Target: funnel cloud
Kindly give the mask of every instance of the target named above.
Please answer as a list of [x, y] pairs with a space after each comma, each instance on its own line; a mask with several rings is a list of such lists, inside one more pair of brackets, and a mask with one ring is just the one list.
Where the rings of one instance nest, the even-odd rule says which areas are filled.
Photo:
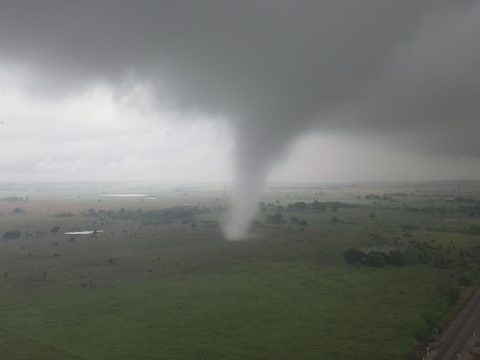
[[464, 0], [453, 1], [441, 0], [278, 0], [241, 1], [207, 0], [144, 1], [108, 0], [65, 1], [61, 0], [30, 1], [2, 0], [0, 4], [0, 62], [17, 64], [29, 70], [28, 90], [51, 98], [77, 92], [93, 83], [106, 83], [119, 90], [128, 83], [140, 83], [148, 86], [159, 104], [168, 103], [184, 113], [201, 113], [227, 119], [236, 133], [236, 175], [237, 195], [226, 231], [229, 238], [240, 239], [246, 236], [271, 167], [286, 155], [293, 141], [313, 129], [336, 133], [376, 134], [421, 152], [480, 158], [477, 136], [480, 127], [478, 101], [480, 94], [480, 2]]

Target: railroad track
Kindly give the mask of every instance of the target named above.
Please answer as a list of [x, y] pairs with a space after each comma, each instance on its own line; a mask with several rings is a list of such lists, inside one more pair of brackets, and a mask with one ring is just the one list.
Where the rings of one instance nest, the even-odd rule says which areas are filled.
[[442, 336], [442, 345], [433, 353], [430, 359], [435, 360], [458, 360], [458, 354], [463, 352], [474, 331], [480, 326], [480, 289], [475, 292], [466, 305]]

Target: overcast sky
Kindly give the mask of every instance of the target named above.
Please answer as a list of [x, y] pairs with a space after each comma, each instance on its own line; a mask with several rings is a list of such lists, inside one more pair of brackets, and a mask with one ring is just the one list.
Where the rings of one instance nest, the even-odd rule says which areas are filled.
[[477, 140], [480, 127], [480, 3], [476, 1], [417, 0], [229, 1], [128, 1], [0, 0], [0, 152], [0, 181], [95, 180], [157, 180], [191, 182], [239, 181], [254, 187], [265, 179], [290, 182], [467, 179], [480, 178], [480, 147]]

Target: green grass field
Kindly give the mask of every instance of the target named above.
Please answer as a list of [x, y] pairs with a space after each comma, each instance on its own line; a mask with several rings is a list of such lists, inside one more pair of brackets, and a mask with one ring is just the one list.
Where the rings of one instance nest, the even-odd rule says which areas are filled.
[[[421, 346], [422, 336], [430, 336], [428, 319], [433, 317], [441, 324], [453, 316], [472, 289], [458, 286], [458, 278], [464, 271], [478, 271], [477, 260], [458, 256], [459, 249], [469, 251], [480, 244], [480, 237], [457, 232], [463, 223], [475, 221], [456, 214], [420, 213], [395, 208], [386, 203], [355, 200], [355, 189], [328, 195], [331, 199], [363, 205], [359, 207], [295, 214], [308, 221], [308, 226], [268, 225], [257, 228], [249, 241], [225, 242], [218, 226], [202, 225], [203, 220], [221, 219], [223, 210], [196, 217], [197, 227], [187, 224], [147, 225], [131, 220], [98, 217], [94, 219], [80, 215], [89, 208], [118, 210], [123, 207], [134, 210], [147, 205], [139, 200], [77, 200], [70, 198], [33, 200], [24, 204], [3, 204], [0, 228], [3, 232], [17, 228], [24, 234], [38, 231], [41, 235], [0, 242], [0, 300], [0, 358], [15, 359], [384, 359], [410, 359]], [[349, 246], [366, 249], [409, 247], [412, 240], [432, 245], [433, 260], [427, 263], [397, 267], [376, 268], [345, 264], [342, 254]], [[49, 231], [55, 224], [65, 231], [80, 227], [100, 227], [106, 232], [92, 236], [71, 238], [60, 233], [54, 234]], [[462, 289], [461, 298], [453, 307], [446, 307], [443, 289], [451, 286]], [[203, 192], [190, 200], [212, 207], [218, 204], [217, 195]], [[446, 258], [447, 268], [433, 266], [436, 257]], [[23, 206], [25, 215], [12, 215], [10, 207]], [[70, 210], [75, 216], [60, 219], [53, 214]], [[408, 206], [424, 206], [422, 198], [416, 202], [408, 197]], [[340, 220], [336, 225], [328, 222], [333, 215]], [[277, 193], [269, 195], [272, 201], [283, 196]], [[453, 216], [459, 220], [452, 224], [445, 220]], [[307, 199], [312, 195], [302, 193], [297, 197]], [[449, 227], [444, 231], [435, 231], [440, 225]], [[177, 193], [177, 203], [186, 201]], [[175, 197], [169, 197], [169, 206], [175, 203]], [[413, 227], [407, 234], [404, 225]], [[162, 207], [149, 203], [150, 208]]]
[[221, 273], [188, 274], [147, 281], [127, 287], [94, 288], [83, 291], [53, 291], [50, 295], [28, 301], [20, 305], [1, 309], [0, 314], [3, 333], [16, 336], [33, 349], [11, 348], [11, 358], [35, 358], [39, 348], [49, 356], [62, 358], [109, 359], [293, 359], [370, 359], [374, 358], [403, 359], [410, 352], [415, 333], [422, 325], [421, 315], [435, 304], [437, 294], [432, 287], [438, 274], [425, 266], [383, 270], [373, 269], [352, 269], [346, 266], [326, 267], [295, 262], [270, 263], [238, 265]]

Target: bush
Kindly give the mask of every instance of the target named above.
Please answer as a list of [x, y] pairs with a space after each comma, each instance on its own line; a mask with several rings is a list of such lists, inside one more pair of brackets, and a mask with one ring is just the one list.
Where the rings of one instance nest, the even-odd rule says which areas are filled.
[[287, 207], [289, 211], [305, 211], [309, 209], [309, 204], [308, 204], [305, 202], [296, 202], [292, 204], [289, 204]]
[[373, 267], [385, 267], [387, 263], [387, 257], [384, 253], [377, 251], [373, 251], [366, 254], [365, 259], [364, 261], [365, 265]]
[[395, 251], [390, 251], [388, 256], [387, 257], [387, 261], [389, 265], [402, 267], [406, 265], [406, 262], [404, 254], [401, 251], [397, 250], [393, 250]]
[[347, 263], [352, 264], [362, 263], [365, 257], [365, 253], [363, 251], [355, 249], [356, 248], [349, 248], [349, 249], [345, 251], [343, 255]]
[[458, 281], [461, 286], [469, 287], [473, 285], [473, 281], [472, 276], [469, 272], [466, 272], [462, 274]]
[[382, 197], [380, 195], [374, 194], [369, 194], [365, 196], [365, 199], [368, 200], [382, 200]]
[[266, 219], [265, 223], [270, 224], [284, 224], [285, 222], [282, 213], [277, 213], [273, 215], [268, 215]]
[[449, 287], [449, 288], [443, 291], [442, 294], [443, 295], [448, 299], [450, 305], [451, 305], [457, 302], [460, 298], [460, 289], [459, 289], [455, 287]]
[[423, 251], [421, 252], [420, 253], [419, 260], [422, 264], [426, 264], [432, 261], [432, 257], [429, 252]]
[[407, 249], [404, 253], [405, 260], [406, 264], [416, 264], [420, 262], [421, 252], [417, 250], [411, 249]]
[[405, 253], [398, 250], [391, 251], [387, 254], [381, 251], [371, 251], [367, 253], [354, 248], [350, 248], [344, 252], [343, 255], [347, 263], [352, 264], [362, 263], [367, 266], [376, 267], [384, 267], [387, 265], [392, 266], [403, 267], [409, 264], [414, 264], [419, 262], [423, 254], [420, 251], [408, 249]]
[[421, 342], [426, 343], [433, 340], [433, 335], [437, 327], [438, 329], [438, 323], [440, 319], [441, 315], [437, 313], [428, 312], [421, 315], [424, 322], [422, 328], [418, 330], [415, 336], [417, 340]]
[[317, 212], [324, 211], [327, 209], [327, 206], [323, 204], [316, 200], [312, 203], [312, 209]]
[[333, 215], [329, 221], [330, 224], [334, 224], [334, 225], [338, 223], [340, 221], [334, 216]]
[[21, 233], [20, 231], [16, 230], [12, 231], [8, 231], [3, 234], [2, 238], [7, 240], [12, 239], [18, 239], [20, 237]]

